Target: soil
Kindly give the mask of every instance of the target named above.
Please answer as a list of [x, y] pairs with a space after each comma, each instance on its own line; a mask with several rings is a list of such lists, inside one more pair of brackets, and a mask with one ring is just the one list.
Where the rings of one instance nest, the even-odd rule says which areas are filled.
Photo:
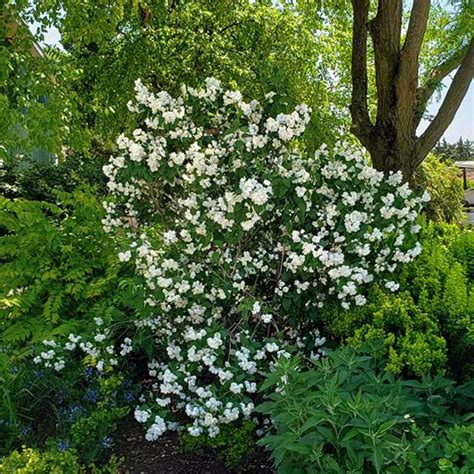
[[267, 453], [259, 448], [236, 469], [227, 468], [217, 457], [216, 453], [210, 450], [205, 453], [183, 453], [180, 449], [177, 434], [169, 433], [156, 442], [148, 442], [144, 437], [144, 429], [134, 419], [129, 419], [121, 426], [116, 434], [113, 453], [124, 460], [120, 474], [217, 474], [249, 473], [268, 474], [274, 473]]

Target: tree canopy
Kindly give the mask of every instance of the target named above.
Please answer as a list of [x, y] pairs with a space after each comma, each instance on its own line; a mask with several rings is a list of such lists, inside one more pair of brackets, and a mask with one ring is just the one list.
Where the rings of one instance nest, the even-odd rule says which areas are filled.
[[[473, 13], [467, 2], [434, 2], [428, 15], [429, 1], [415, 0], [412, 11], [399, 0], [378, 3], [367, 0], [353, 0], [354, 13], [349, 0], [276, 2], [272, 1], [222, 0], [161, 1], [123, 0], [89, 2], [49, 0], [31, 3], [24, 0], [9, 0], [2, 12], [4, 37], [13, 17], [23, 31], [2, 46], [1, 59], [2, 155], [39, 146], [60, 156], [73, 151], [87, 155], [108, 154], [118, 134], [135, 126], [126, 106], [132, 95], [134, 81], [139, 77], [153, 89], [175, 91], [184, 83], [193, 85], [212, 75], [249, 96], [260, 97], [273, 90], [288, 107], [303, 101], [313, 108], [312, 120], [308, 131], [309, 143], [315, 146], [347, 134], [352, 120], [352, 131], [370, 151], [374, 165], [380, 169], [402, 169], [407, 177], [438, 140], [460, 102], [473, 69], [470, 62], [461, 69], [462, 87], [454, 86], [438, 118], [433, 120], [422, 140], [416, 140], [416, 130], [430, 100], [441, 87], [442, 80], [460, 64], [470, 44]], [[52, 26], [59, 30], [63, 48], [47, 48], [43, 57], [31, 57], [28, 47]], [[395, 52], [389, 65], [384, 45], [383, 17], [386, 25], [396, 27], [390, 40]], [[36, 38], [26, 32], [26, 24], [38, 26]]]

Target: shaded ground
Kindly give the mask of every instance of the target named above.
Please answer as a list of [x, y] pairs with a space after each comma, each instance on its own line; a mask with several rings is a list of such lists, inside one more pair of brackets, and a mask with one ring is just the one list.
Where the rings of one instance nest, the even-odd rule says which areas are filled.
[[180, 452], [179, 445], [176, 434], [170, 433], [156, 442], [148, 442], [144, 437], [144, 428], [130, 418], [119, 430], [116, 437], [114, 453], [125, 460], [120, 474], [217, 474], [248, 473], [269, 474], [274, 472], [269, 461], [266, 453], [259, 449], [243, 462], [239, 469], [229, 469], [216, 457], [216, 453], [211, 451], [197, 454]]

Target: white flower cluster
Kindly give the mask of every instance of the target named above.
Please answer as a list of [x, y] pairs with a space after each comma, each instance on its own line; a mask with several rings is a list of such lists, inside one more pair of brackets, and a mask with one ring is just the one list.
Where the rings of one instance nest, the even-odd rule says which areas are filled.
[[42, 365], [47, 368], [54, 368], [55, 371], [60, 372], [65, 368], [66, 362], [74, 351], [79, 351], [82, 356], [87, 359], [87, 365], [96, 369], [99, 374], [103, 373], [106, 369], [116, 367], [119, 363], [120, 356], [125, 356], [133, 350], [131, 338], [125, 338], [118, 351], [115, 349], [109, 329], [104, 327], [104, 322], [102, 318], [94, 317], [95, 329], [88, 341], [84, 336], [69, 334], [65, 343], [61, 344], [51, 340], [43, 340], [43, 348], [33, 360], [34, 363]]
[[[420, 251], [415, 234], [419, 230], [415, 222], [425, 196], [413, 194], [398, 173], [386, 176], [370, 167], [361, 152], [340, 144], [333, 152], [324, 147], [312, 155], [305, 153], [300, 138], [310, 118], [310, 109], [302, 104], [289, 114], [270, 114], [275, 101], [270, 97], [264, 105], [255, 100], [246, 103], [239, 91], [225, 91], [217, 80], [209, 78], [204, 89], [183, 88], [181, 96], [175, 99], [166, 93], [152, 94], [137, 80], [136, 101], [129, 109], [140, 116], [143, 125], [129, 137], [118, 137], [119, 154], [104, 167], [110, 193], [104, 227], [109, 233], [117, 230], [123, 243], [118, 259], [134, 264], [146, 291], [145, 310], [135, 322], [142, 340], [154, 339], [155, 351], [148, 368], [152, 382], [135, 413], [136, 420], [147, 425], [147, 439], [151, 440], [178, 426], [175, 418], [187, 417], [190, 434], [216, 436], [221, 425], [252, 416], [257, 387], [263, 373], [271, 370], [276, 360], [297, 349], [313, 359], [320, 357], [325, 339], [319, 334], [315, 322], [318, 311], [329, 299], [337, 300], [344, 308], [365, 303], [366, 286], [376, 279], [393, 291], [397, 288], [390, 276], [400, 263], [412, 260]], [[125, 341], [120, 353], [125, 356], [131, 344]]]

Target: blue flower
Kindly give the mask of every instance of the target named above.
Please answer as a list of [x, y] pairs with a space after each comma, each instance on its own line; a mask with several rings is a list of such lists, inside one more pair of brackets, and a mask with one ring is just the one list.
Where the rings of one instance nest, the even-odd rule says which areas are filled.
[[35, 370], [34, 373], [37, 378], [42, 378], [44, 375], [44, 371], [42, 370]]
[[65, 451], [69, 448], [69, 442], [65, 440], [61, 440], [63, 441], [58, 441], [57, 446], [59, 450], [64, 452]]
[[112, 445], [112, 439], [110, 437], [106, 436], [102, 439], [102, 447], [106, 449], [111, 447]]
[[88, 401], [95, 404], [97, 401], [99, 397], [99, 394], [97, 390], [88, 388], [84, 396], [84, 400]]
[[21, 432], [21, 436], [24, 437], [30, 432], [32, 431], [32, 430], [31, 426], [24, 426], [23, 428], [22, 426]]
[[94, 372], [92, 367], [89, 367], [85, 369], [84, 373], [87, 378], [93, 377], [92, 376]]

